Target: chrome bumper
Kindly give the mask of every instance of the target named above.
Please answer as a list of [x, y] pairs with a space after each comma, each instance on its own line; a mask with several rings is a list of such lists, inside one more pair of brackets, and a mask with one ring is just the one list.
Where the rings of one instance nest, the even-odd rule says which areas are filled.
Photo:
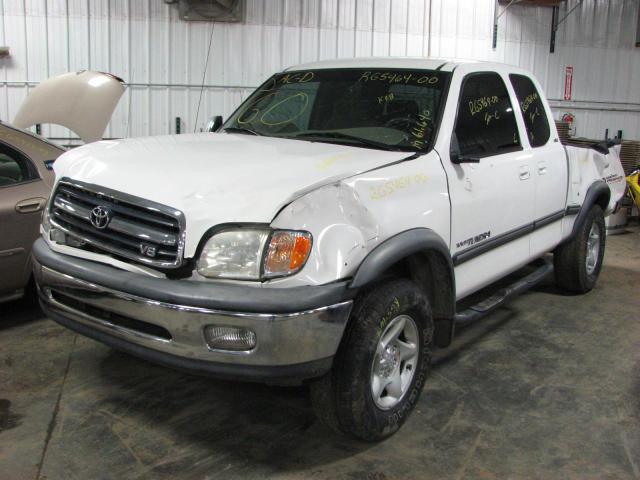
[[[34, 271], [43, 308], [55, 320], [81, 333], [148, 359], [189, 369], [189, 365], [213, 364], [212, 373], [218, 371], [235, 376], [234, 370], [224, 366], [249, 367], [236, 371], [239, 375], [252, 377], [289, 376], [286, 371], [278, 372], [277, 367], [283, 367], [307, 364], [311, 368], [293, 369], [290, 373], [300, 370], [295, 376], [319, 376], [330, 367], [332, 358], [336, 353], [350, 313], [352, 300], [301, 312], [280, 314], [231, 312], [167, 303], [119, 291], [76, 278], [42, 265], [34, 258]], [[256, 347], [248, 351], [226, 351], [210, 349], [204, 339], [203, 330], [206, 325], [216, 325], [248, 328], [255, 332], [257, 339]], [[259, 369], [252, 373], [250, 367], [274, 367], [273, 372]], [[138, 346], [142, 349], [129, 349], [127, 345]], [[166, 289], [171, 288], [171, 281], [167, 280]]]

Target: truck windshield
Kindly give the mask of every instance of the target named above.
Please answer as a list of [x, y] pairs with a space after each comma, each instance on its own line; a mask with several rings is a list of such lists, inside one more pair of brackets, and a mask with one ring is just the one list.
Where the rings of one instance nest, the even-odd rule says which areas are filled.
[[445, 72], [428, 70], [411, 70], [339, 69], [286, 72], [272, 77], [254, 92], [236, 111], [224, 125], [223, 130], [229, 133], [239, 133], [304, 140], [351, 144], [364, 147], [392, 150], [423, 151], [430, 148], [439, 119], [441, 102], [450, 74]]

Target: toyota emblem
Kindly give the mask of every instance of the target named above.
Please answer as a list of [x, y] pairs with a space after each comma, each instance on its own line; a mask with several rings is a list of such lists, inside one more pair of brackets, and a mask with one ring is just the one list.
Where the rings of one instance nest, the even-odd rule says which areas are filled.
[[93, 226], [98, 229], [105, 229], [109, 223], [111, 219], [111, 212], [108, 208], [101, 206], [97, 206], [91, 210], [90, 217], [90, 221]]

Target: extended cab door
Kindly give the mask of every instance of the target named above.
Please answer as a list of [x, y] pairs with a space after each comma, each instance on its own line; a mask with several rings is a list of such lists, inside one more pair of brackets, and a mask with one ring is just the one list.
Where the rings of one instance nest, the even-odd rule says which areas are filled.
[[[460, 66], [452, 81], [449, 99], [443, 119], [443, 127], [454, 130], [443, 130], [437, 142], [437, 149], [441, 156], [448, 177], [451, 206], [451, 251], [455, 265], [457, 297], [462, 298], [529, 262], [529, 237], [534, 216], [534, 166], [530, 153], [525, 151], [521, 141], [522, 119], [515, 116], [512, 91], [507, 76], [494, 72], [472, 72], [464, 75], [465, 66]], [[450, 137], [450, 141], [443, 142], [442, 137]]]
[[517, 98], [519, 114], [523, 119], [526, 131], [525, 148], [532, 156], [532, 175], [535, 181], [534, 228], [531, 237], [531, 255], [537, 257], [555, 248], [562, 239], [562, 219], [565, 213], [568, 184], [568, 167], [566, 154], [563, 146], [559, 141], [556, 128], [550, 123], [553, 117], [547, 103], [542, 96], [540, 87], [528, 76], [520, 74], [511, 74], [509, 78]]

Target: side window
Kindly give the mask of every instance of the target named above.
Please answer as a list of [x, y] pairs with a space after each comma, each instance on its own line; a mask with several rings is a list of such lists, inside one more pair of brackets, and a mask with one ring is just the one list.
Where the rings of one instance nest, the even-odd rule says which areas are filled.
[[524, 120], [529, 140], [532, 147], [539, 147], [545, 145], [548, 141], [550, 137], [550, 132], [549, 121], [544, 108], [542, 100], [531, 79], [523, 75], [512, 74], [510, 77], [511, 82], [516, 94]]
[[0, 187], [22, 183], [33, 179], [37, 177], [28, 159], [21, 153], [5, 145], [0, 144]]
[[457, 117], [451, 149], [453, 153], [464, 156], [483, 157], [511, 152], [522, 149], [514, 113], [508, 92], [502, 79], [498, 74], [488, 72], [468, 75], [463, 83]]

